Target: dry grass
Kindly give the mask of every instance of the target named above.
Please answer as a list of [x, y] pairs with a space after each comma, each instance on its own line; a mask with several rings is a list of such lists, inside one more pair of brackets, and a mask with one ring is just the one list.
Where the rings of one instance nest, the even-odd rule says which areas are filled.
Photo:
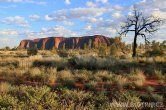
[[41, 70], [39, 68], [35, 67], [36, 68], [31, 68], [29, 71], [29, 72], [32, 77], [39, 76], [42, 74]]
[[132, 81], [133, 84], [138, 87], [142, 87], [143, 86], [146, 79], [146, 78], [143, 71], [139, 69], [133, 69], [129, 75], [128, 76], [129, 80]]
[[48, 82], [53, 83], [55, 83], [57, 80], [57, 69], [55, 68], [50, 68], [48, 69], [47, 70], [48, 78]]
[[116, 75], [114, 78], [114, 82], [117, 86], [119, 89], [123, 89], [123, 88], [128, 82], [127, 78], [121, 75]]
[[5, 82], [1, 82], [0, 85], [0, 93], [5, 93], [9, 91], [11, 87], [11, 85], [9, 83]]
[[65, 81], [66, 80], [72, 80], [73, 78], [73, 73], [72, 75], [71, 71], [67, 70], [63, 70], [63, 71], [58, 72], [58, 76], [61, 80]]

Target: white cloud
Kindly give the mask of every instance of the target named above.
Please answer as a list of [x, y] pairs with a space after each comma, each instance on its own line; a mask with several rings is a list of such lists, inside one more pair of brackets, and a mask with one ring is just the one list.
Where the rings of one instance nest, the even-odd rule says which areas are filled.
[[124, 9], [125, 8], [119, 5], [116, 5], [112, 7], [115, 9], [113, 10], [118, 11], [123, 11]]
[[91, 25], [87, 25], [89, 26], [85, 27], [85, 30], [92, 30], [92, 26]]
[[75, 24], [73, 22], [65, 21], [63, 21], [63, 25], [66, 26], [73, 26]]
[[117, 19], [121, 17], [121, 14], [118, 12], [116, 12], [112, 14], [112, 17]]
[[3, 29], [4, 30], [0, 30], [0, 35], [3, 36], [15, 36], [19, 35], [19, 31], [15, 30]]
[[109, 1], [107, 0], [96, 0], [96, 2], [107, 3]]
[[160, 11], [160, 9], [157, 9], [153, 11], [152, 14], [152, 15], [157, 16], [163, 19], [166, 19], [166, 12]]
[[110, 9], [108, 8], [73, 8], [71, 9], [67, 9], [59, 10], [52, 14], [48, 15], [45, 16], [45, 20], [52, 20], [59, 21], [74, 20], [83, 20], [89, 17], [96, 17], [101, 16], [105, 13], [111, 12], [110, 11]]
[[31, 3], [33, 4], [44, 5], [48, 3], [46, 2], [34, 0], [0, 0], [0, 2], [9, 2], [13, 3], [11, 2], [16, 3]]
[[90, 7], [94, 7], [98, 6], [94, 3], [89, 1], [87, 3], [86, 1], [86, 6]]
[[1, 22], [2, 23], [10, 25], [16, 25], [22, 27], [29, 27], [29, 25], [28, 21], [26, 21], [23, 17], [17, 16], [13, 16], [15, 17], [7, 17], [2, 19]]
[[46, 37], [57, 36], [57, 37], [60, 36], [68, 37], [75, 36], [79, 36], [78, 33], [75, 32], [70, 30], [71, 29], [68, 29], [63, 26], [54, 26], [56, 27], [48, 28], [40, 28], [42, 29], [38, 32], [27, 30], [26, 29], [23, 33], [22, 31], [22, 35], [26, 37], [26, 39], [32, 39], [39, 38], [40, 35], [40, 38]]
[[32, 21], [37, 21], [41, 20], [41, 17], [38, 15], [31, 15], [29, 17], [31, 22]]
[[69, 0], [65, 0], [65, 4], [70, 5], [71, 3], [71, 1]]
[[50, 21], [54, 19], [48, 16], [50, 15], [45, 15], [44, 19], [47, 21]]

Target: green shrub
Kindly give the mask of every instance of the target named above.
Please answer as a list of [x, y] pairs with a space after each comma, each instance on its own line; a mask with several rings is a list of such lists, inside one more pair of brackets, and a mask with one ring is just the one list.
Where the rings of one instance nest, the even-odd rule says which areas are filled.
[[149, 85], [146, 89], [147, 92], [150, 93], [151, 93], [155, 91], [155, 88], [154, 88], [150, 86]]
[[[134, 93], [126, 92], [120, 93], [122, 92], [118, 93], [120, 92], [116, 92], [115, 94], [114, 92], [113, 101], [114, 102], [111, 102], [116, 104], [116, 102], [120, 103], [118, 102], [123, 103], [129, 103], [127, 104], [133, 103], [137, 103], [135, 104], [141, 103], [141, 100], [138, 95]], [[135, 106], [130, 108], [129, 106], [127, 109], [138, 110], [142, 108], [139, 106]], [[126, 109], [125, 107], [124, 109]]]
[[72, 60], [73, 65], [71, 65], [78, 69], [82, 69], [95, 70], [106, 69], [106, 70], [110, 69], [113, 65], [117, 63], [117, 60], [114, 58], [109, 57], [105, 58], [101, 58], [92, 56], [82, 56], [74, 58]]
[[147, 51], [145, 54], [148, 56], [152, 56], [150, 57], [155, 56], [160, 56], [164, 55], [164, 52], [163, 51], [159, 49], [160, 50], [155, 50]]
[[148, 102], [163, 102], [164, 100], [163, 96], [162, 95], [151, 93], [153, 94], [142, 94], [140, 98], [143, 100], [141, 101]]
[[38, 51], [38, 49], [36, 48], [30, 48], [28, 49], [27, 50], [27, 54], [31, 56], [36, 55], [37, 55]]
[[93, 81], [88, 82], [90, 83], [85, 84], [85, 89], [88, 90], [96, 92], [96, 88], [97, 82]]
[[163, 75], [161, 70], [157, 69], [154, 69], [153, 74], [152, 74], [155, 79], [164, 79], [164, 75]]
[[21, 85], [22, 86], [14, 87], [13, 88], [9, 93], [10, 93], [10, 95], [18, 99], [20, 103], [21, 102], [25, 104], [24, 105], [22, 109], [50, 109], [54, 109], [57, 105], [57, 94], [55, 92], [51, 92], [49, 88], [45, 86], [41, 87], [36, 87]]
[[18, 102], [20, 101], [16, 98], [10, 95], [4, 94], [0, 94], [0, 109], [3, 110], [17, 110], [15, 109], [20, 110], [21, 110], [21, 108], [22, 104]]
[[52, 68], [50, 67], [55, 68], [57, 68], [57, 70], [64, 70], [67, 66], [67, 62], [66, 62], [62, 60], [58, 61], [52, 60], [35, 60], [33, 63], [33, 67], [41, 67]]
[[69, 89], [73, 89], [75, 86], [75, 81], [73, 80], [67, 80], [65, 81], [64, 82], [64, 87], [67, 87]]
[[85, 105], [90, 102], [91, 102], [93, 94], [91, 92], [79, 91], [81, 90], [77, 91], [79, 90], [74, 90], [62, 89], [61, 92], [62, 95], [60, 97], [61, 102], [63, 99], [68, 103], [72, 102], [71, 101], [75, 103], [76, 104], [80, 104], [81, 103]]

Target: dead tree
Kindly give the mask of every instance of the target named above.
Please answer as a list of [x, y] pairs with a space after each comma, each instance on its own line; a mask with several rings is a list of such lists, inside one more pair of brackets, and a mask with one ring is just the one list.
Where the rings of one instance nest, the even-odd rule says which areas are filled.
[[136, 9], [134, 9], [132, 15], [127, 18], [126, 22], [123, 23], [125, 24], [121, 26], [121, 31], [119, 33], [122, 37], [122, 35], [126, 36], [129, 32], [133, 32], [134, 34], [133, 48], [133, 52], [132, 57], [136, 57], [137, 42], [137, 38], [139, 37], [143, 37], [145, 40], [145, 44], [147, 44], [149, 42], [147, 36], [151, 35], [159, 29], [159, 27], [161, 24], [163, 20], [159, 18], [152, 16], [144, 16], [141, 12]]

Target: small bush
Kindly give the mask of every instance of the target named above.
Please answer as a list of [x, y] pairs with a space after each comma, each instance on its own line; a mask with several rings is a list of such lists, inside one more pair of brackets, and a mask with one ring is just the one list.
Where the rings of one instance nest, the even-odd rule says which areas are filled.
[[47, 73], [45, 74], [49, 74], [47, 76], [49, 77], [47, 78], [49, 83], [55, 83], [56, 80], [57, 82], [57, 69], [55, 68], [49, 68], [48, 70], [47, 68]]
[[9, 91], [11, 87], [11, 85], [9, 83], [5, 82], [1, 82], [0, 85], [0, 93], [5, 93]]
[[113, 82], [114, 80], [114, 84], [119, 88], [117, 89], [123, 89], [125, 85], [126, 87], [127, 83], [127, 78], [120, 75], [116, 75], [118, 76], [115, 76]]
[[155, 69], [153, 73], [153, 77], [156, 79], [164, 79], [164, 75], [163, 75], [161, 70]]
[[64, 86], [68, 88], [69, 89], [73, 89], [75, 86], [75, 81], [73, 80], [67, 80], [65, 81], [64, 82]]
[[164, 100], [163, 96], [158, 94], [152, 94], [154, 93], [150, 94], [142, 94], [140, 98], [143, 100], [141, 101], [148, 102], [163, 102]]
[[93, 81], [88, 82], [90, 83], [85, 84], [85, 89], [88, 90], [96, 92], [96, 88], [97, 82]]
[[164, 55], [164, 52], [161, 50], [154, 50], [150, 51], [147, 51], [146, 54], [148, 56], [159, 56]]
[[62, 72], [61, 70], [58, 74], [58, 78], [59, 77], [61, 81], [69, 80], [73, 79], [73, 75], [72, 75], [71, 71], [67, 70], [63, 70]]
[[30, 48], [28, 49], [27, 50], [27, 54], [31, 56], [36, 55], [37, 55], [38, 51], [38, 49], [36, 48]]
[[33, 66], [36, 67], [41, 67], [52, 68], [50, 67], [55, 68], [57, 68], [57, 70], [62, 70], [66, 68], [67, 66], [67, 62], [66, 62], [62, 60], [58, 61], [54, 60], [36, 60], [33, 62]]
[[144, 84], [145, 80], [145, 76], [143, 71], [138, 69], [134, 70], [132, 70], [130, 74], [128, 76], [129, 80], [132, 81], [133, 84], [137, 87], [142, 87]]
[[91, 92], [79, 91], [81, 90], [77, 91], [79, 90], [73, 90], [64, 89], [62, 90], [61, 91], [62, 96], [61, 94], [60, 98], [62, 100], [63, 98], [66, 102], [70, 103], [71, 101], [75, 103], [76, 104], [77, 104], [81, 103], [86, 105], [89, 101], [90, 103], [93, 94]]

